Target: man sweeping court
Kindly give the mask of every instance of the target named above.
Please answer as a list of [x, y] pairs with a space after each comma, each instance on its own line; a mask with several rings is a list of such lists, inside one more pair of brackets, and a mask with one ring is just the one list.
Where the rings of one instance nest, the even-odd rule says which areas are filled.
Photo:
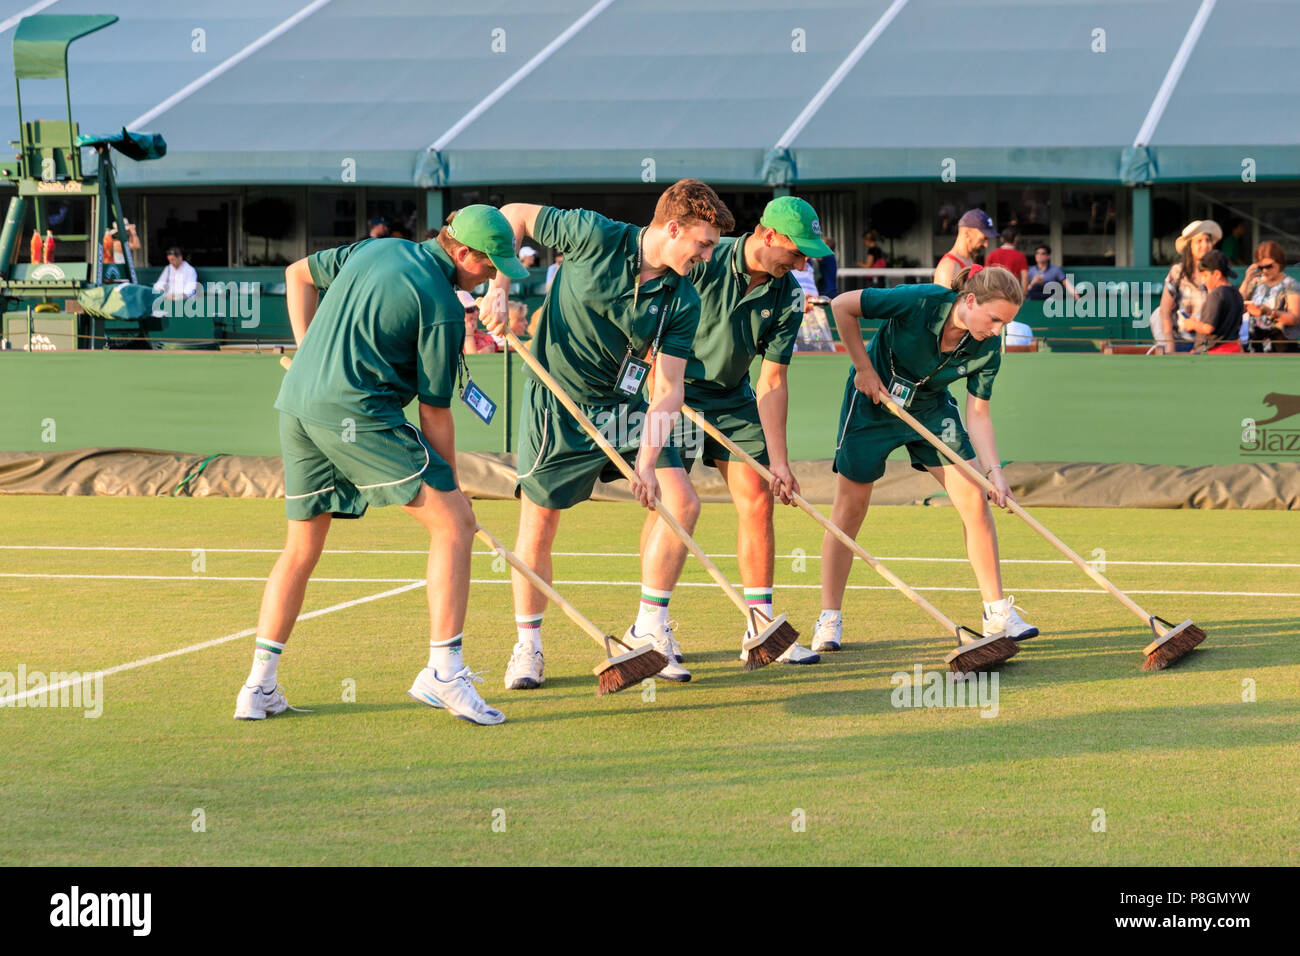
[[[775, 549], [773, 494], [787, 503], [799, 486], [789, 466], [786, 438], [788, 403], [788, 368], [804, 313], [804, 293], [793, 274], [813, 258], [829, 255], [814, 208], [803, 200], [788, 195], [768, 202], [757, 228], [739, 238], [722, 238], [711, 259], [692, 268], [690, 277], [701, 298], [701, 319], [685, 374], [685, 403], [764, 466], [776, 477], [772, 487], [748, 464], [738, 460], [713, 437], [705, 438], [700, 459], [719, 468], [738, 512], [737, 552], [746, 601], [771, 619]], [[820, 656], [794, 642], [776, 659], [784, 664], [814, 664]], [[763, 357], [756, 390], [748, 378], [751, 364], [760, 353]], [[687, 456], [688, 472], [696, 459]]]
[[[565, 255], [544, 305], [530, 352], [586, 416], [596, 422], [638, 477], [631, 490], [642, 504], [653, 509], [656, 496], [688, 533], [699, 514], [699, 502], [667, 430], [683, 401], [683, 377], [700, 317], [699, 295], [685, 277], [696, 263], [709, 259], [721, 234], [735, 226], [731, 214], [712, 189], [698, 180], [682, 180], [666, 190], [658, 201], [652, 222], [645, 228], [610, 220], [592, 211], [510, 203], [501, 209], [519, 241], [526, 234]], [[522, 504], [515, 553], [548, 583], [553, 579], [551, 552], [562, 512], [589, 498], [597, 481], [617, 478], [622, 474], [548, 388], [531, 374], [523, 389], [516, 492]], [[691, 674], [673, 658], [667, 605], [686, 559], [671, 531], [651, 510], [641, 537], [642, 597], [636, 620], [623, 637], [629, 647], [652, 645], [670, 661], [659, 677], [686, 682]], [[541, 633], [546, 597], [521, 575], [513, 575], [517, 638], [504, 680], [508, 689], [534, 689], [545, 681]], [[499, 335], [506, 325], [496, 308], [486, 308], [489, 331]], [[657, 368], [648, 402], [642, 395], [642, 384], [652, 363]], [[503, 297], [509, 284], [499, 275], [490, 296]]]
[[[513, 234], [504, 217], [493, 207], [473, 204], [456, 212], [437, 238], [419, 244], [395, 238], [367, 239], [300, 259], [286, 270], [286, 302], [298, 350], [278, 396], [288, 530], [285, 547], [268, 579], [261, 605], [253, 666], [237, 700], [235, 719], [256, 720], [284, 712], [289, 705], [277, 683], [277, 668], [334, 517], [360, 518], [370, 506], [400, 505], [430, 532], [426, 585], [430, 618], [430, 658], [408, 692], [416, 700], [477, 724], [500, 724], [505, 716], [484, 702], [473, 685], [478, 679], [463, 662], [462, 651], [475, 520], [469, 501], [458, 488], [451, 404], [464, 342], [464, 310], [455, 291], [471, 289], [499, 272], [507, 278], [521, 279], [527, 272], [515, 257]], [[415, 398], [419, 403], [419, 429], [408, 423], [403, 409]]]

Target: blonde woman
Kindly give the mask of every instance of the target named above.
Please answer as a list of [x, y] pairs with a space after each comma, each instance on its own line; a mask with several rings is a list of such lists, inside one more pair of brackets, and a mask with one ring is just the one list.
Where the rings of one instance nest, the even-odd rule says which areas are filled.
[[[884, 474], [886, 458], [896, 449], [906, 445], [914, 469], [929, 471], [946, 491], [963, 522], [967, 552], [984, 601], [983, 634], [1021, 640], [1037, 636], [1038, 630], [1021, 619], [1010, 597], [1003, 597], [996, 529], [984, 490], [943, 459], [925, 440], [878, 403], [889, 396], [987, 477], [995, 488], [994, 503], [1003, 508], [1011, 494], [1000, 465], [989, 408], [994, 379], [1000, 367], [1000, 332], [1016, 315], [1022, 302], [1021, 281], [1002, 267], [960, 269], [947, 287], [931, 284], [849, 292], [834, 298], [832, 308], [840, 335], [853, 362], [843, 399], [834, 465], [838, 478], [831, 519], [846, 532], [856, 536], [867, 513], [874, 482]], [[822, 545], [822, 611], [815, 628], [814, 650], [836, 650], [841, 644], [843, 595], [853, 559], [852, 552], [827, 532]], [[947, 387], [960, 378], [967, 379], [966, 423], [962, 419]], [[869, 345], [864, 344], [859, 322], [861, 318], [885, 320]]]

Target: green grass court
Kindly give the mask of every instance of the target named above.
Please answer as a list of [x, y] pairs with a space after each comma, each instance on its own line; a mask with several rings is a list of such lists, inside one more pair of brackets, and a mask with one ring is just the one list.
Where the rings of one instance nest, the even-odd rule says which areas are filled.
[[[231, 717], [253, 642], [245, 636], [106, 676], [101, 718], [70, 709], [0, 708], [10, 772], [0, 779], [0, 864], [20, 864], [991, 864], [1296, 864], [1297, 734], [1300, 730], [1300, 596], [1294, 552], [1300, 517], [1290, 512], [1059, 510], [1037, 516], [1150, 610], [1175, 621], [1190, 616], [1208, 632], [1207, 642], [1166, 673], [1140, 672], [1147, 634], [1138, 621], [1011, 515], [998, 516], [1007, 589], [1044, 633], [1001, 671], [997, 716], [956, 708], [895, 709], [890, 675], [939, 667], [948, 646], [931, 621], [860, 562], [849, 584], [845, 650], [805, 669], [778, 665], [746, 674], [736, 659], [741, 617], [692, 561], [672, 602], [694, 682], [595, 698], [596, 647], [553, 608], [546, 617], [547, 683], [537, 692], [504, 692], [500, 682], [514, 636], [506, 573], [485, 553], [475, 557], [466, 662], [488, 671], [482, 693], [509, 718], [501, 727], [471, 727], [404, 696], [426, 653], [424, 592], [418, 588], [333, 611], [298, 625], [279, 671], [291, 704], [314, 711], [245, 724]], [[6, 596], [0, 670], [93, 672], [236, 634], [254, 626], [262, 585], [283, 537], [283, 503], [245, 499], [7, 498], [0, 566]], [[635, 609], [637, 506], [588, 503], [569, 514], [555, 546], [558, 588], [603, 627], [622, 633]], [[952, 509], [874, 508], [860, 540], [954, 620], [978, 626], [979, 602]], [[416, 524], [391, 508], [333, 528], [329, 552], [307, 592], [307, 612], [397, 589], [422, 577], [424, 541]], [[807, 635], [818, 610], [820, 528], [791, 508], [778, 512], [777, 606]], [[698, 539], [735, 580], [733, 509], [706, 504]], [[476, 501], [479, 520], [508, 544], [513, 543], [517, 504]], [[194, 810], [203, 809], [207, 832], [193, 832]], [[355, 702], [343, 701], [344, 681], [355, 680]]]

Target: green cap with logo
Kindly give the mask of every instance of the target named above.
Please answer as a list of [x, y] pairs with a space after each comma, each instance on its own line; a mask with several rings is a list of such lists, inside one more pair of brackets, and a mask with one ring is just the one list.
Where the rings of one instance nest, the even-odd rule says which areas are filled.
[[822, 239], [821, 228], [815, 211], [809, 203], [802, 199], [791, 196], [782, 196], [774, 199], [768, 203], [760, 221], [761, 226], [771, 228], [790, 239], [803, 254], [813, 259], [831, 255], [832, 251]]
[[458, 210], [452, 222], [444, 226], [451, 237], [466, 246], [487, 255], [498, 270], [508, 278], [515, 280], [527, 278], [528, 270], [518, 259], [515, 252], [513, 230], [509, 222], [497, 208], [484, 204], [473, 204]]

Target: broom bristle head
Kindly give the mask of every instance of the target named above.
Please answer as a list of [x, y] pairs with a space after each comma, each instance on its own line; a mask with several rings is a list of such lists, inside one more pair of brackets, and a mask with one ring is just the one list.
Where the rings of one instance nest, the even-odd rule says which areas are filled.
[[995, 669], [1019, 652], [1019, 645], [1013, 640], [1005, 636], [985, 640], [959, 648], [946, 657], [950, 670], [956, 673], [976, 672]]
[[615, 693], [655, 675], [664, 669], [669, 663], [667, 657], [650, 646], [646, 646], [619, 656], [607, 661], [596, 669], [598, 679], [597, 696]]
[[762, 640], [757, 646], [747, 649], [746, 670], [751, 671], [766, 666], [779, 658], [798, 639], [798, 631], [781, 615], [756, 636]]
[[1163, 641], [1147, 655], [1142, 667], [1144, 671], [1162, 670], [1179, 660], [1204, 640], [1206, 636], [1205, 632], [1196, 625], [1189, 623]]

